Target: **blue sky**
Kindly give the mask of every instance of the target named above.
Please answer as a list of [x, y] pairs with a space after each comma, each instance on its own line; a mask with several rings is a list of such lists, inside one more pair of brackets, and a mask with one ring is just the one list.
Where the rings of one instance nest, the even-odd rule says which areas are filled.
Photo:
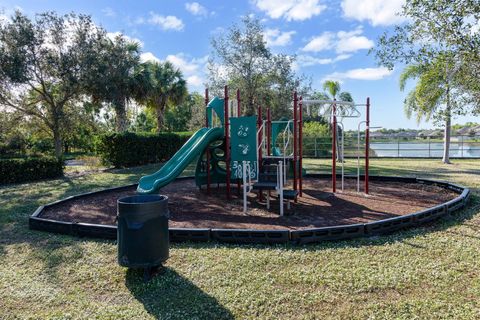
[[[143, 59], [169, 60], [183, 71], [191, 90], [203, 91], [206, 61], [211, 53], [210, 39], [240, 20], [243, 15], [252, 14], [259, 18], [265, 26], [265, 37], [270, 48], [274, 53], [296, 54], [298, 58], [296, 66], [298, 72], [311, 77], [315, 88], [320, 89], [324, 79], [335, 79], [341, 81], [343, 90], [351, 92], [356, 102], [363, 103], [368, 95], [372, 102], [372, 125], [388, 128], [418, 128], [416, 121], [407, 119], [403, 112], [403, 101], [406, 94], [398, 89], [398, 78], [401, 66], [392, 71], [377, 66], [373, 57], [367, 54], [369, 48], [375, 46], [376, 39], [385, 31], [391, 29], [393, 24], [402, 22], [401, 18], [395, 14], [401, 7], [403, 0], [268, 0], [222, 1], [199, 0], [195, 1], [138, 1], [112, 0], [104, 1], [0, 0], [0, 7], [7, 16], [17, 7], [28, 15], [49, 10], [65, 13], [73, 11], [92, 15], [95, 21], [111, 33], [121, 32], [142, 43]], [[454, 123], [480, 120], [471, 116], [455, 118]], [[355, 129], [357, 121], [346, 121], [346, 128]], [[420, 128], [432, 128], [433, 123], [421, 123]]]

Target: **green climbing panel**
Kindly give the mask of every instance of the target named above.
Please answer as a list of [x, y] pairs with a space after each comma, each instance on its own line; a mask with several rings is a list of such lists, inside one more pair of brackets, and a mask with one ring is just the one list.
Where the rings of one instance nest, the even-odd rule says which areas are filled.
[[231, 118], [230, 120], [231, 130], [230, 128], [231, 136], [231, 179], [243, 179], [243, 173], [242, 164], [244, 160], [249, 163], [251, 170], [250, 175], [251, 179], [257, 179], [258, 164], [257, 143], [257, 137], [256, 133], [257, 123], [257, 116], [251, 116], [249, 117], [243, 117]]

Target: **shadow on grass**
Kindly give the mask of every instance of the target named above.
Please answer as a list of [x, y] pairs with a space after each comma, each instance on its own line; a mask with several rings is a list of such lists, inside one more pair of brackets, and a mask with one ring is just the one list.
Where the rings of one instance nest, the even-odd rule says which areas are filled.
[[163, 272], [147, 283], [143, 283], [143, 270], [128, 269], [125, 281], [127, 287], [135, 298], [144, 305], [145, 310], [157, 319], [234, 319], [233, 315], [213, 297], [207, 294], [190, 281], [171, 268], [165, 267]]
[[[30, 251], [28, 254], [29, 263], [37, 264], [38, 268], [45, 271], [45, 275], [54, 283], [60, 283], [58, 273], [62, 272], [61, 268], [66, 261], [75, 261], [83, 258], [85, 254], [81, 239], [64, 235], [33, 231], [19, 227], [12, 223], [8, 225], [0, 227], [0, 261], [2, 256], [7, 254], [7, 247], [20, 245], [24, 248], [20, 250]], [[91, 242], [106, 242], [101, 240], [92, 239]]]

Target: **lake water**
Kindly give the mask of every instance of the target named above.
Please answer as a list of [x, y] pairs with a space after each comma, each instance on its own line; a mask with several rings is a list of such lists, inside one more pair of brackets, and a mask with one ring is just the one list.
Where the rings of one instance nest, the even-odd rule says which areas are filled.
[[[443, 153], [443, 143], [441, 142], [422, 143], [400, 142], [401, 143], [393, 142], [371, 142], [370, 145], [371, 149], [375, 152], [378, 157], [442, 157]], [[471, 158], [480, 157], [480, 142], [466, 143], [468, 142], [462, 143], [452, 142], [450, 148], [450, 157], [458, 157]]]

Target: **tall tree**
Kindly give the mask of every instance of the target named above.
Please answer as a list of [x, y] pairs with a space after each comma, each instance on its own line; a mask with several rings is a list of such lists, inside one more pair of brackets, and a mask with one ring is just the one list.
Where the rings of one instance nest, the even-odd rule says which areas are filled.
[[[471, 106], [473, 112], [480, 112], [480, 75], [478, 71], [480, 67], [480, 3], [476, 0], [440, 0], [436, 1], [416, 0], [406, 0], [401, 14], [408, 19], [406, 23], [395, 27], [393, 34], [386, 33], [379, 38], [378, 44], [373, 51], [379, 63], [390, 68], [397, 64], [403, 64], [412, 65], [403, 72], [405, 78], [418, 77], [420, 82], [407, 98], [407, 104], [420, 116], [429, 115], [437, 119], [443, 119], [445, 124], [444, 137], [444, 151], [443, 162], [449, 163], [448, 153], [449, 149], [451, 116], [455, 114], [466, 114]], [[428, 78], [440, 87], [429, 86], [423, 79]], [[455, 100], [451, 99], [453, 90], [455, 90]], [[438, 78], [431, 78], [431, 74], [436, 74]], [[461, 100], [464, 103], [453, 103]], [[431, 91], [422, 90], [425, 88]]]
[[400, 89], [403, 91], [409, 79], [418, 79], [414, 88], [410, 91], [405, 100], [405, 112], [409, 118], [412, 114], [416, 114], [417, 123], [424, 118], [428, 120], [433, 117], [435, 121], [440, 121], [444, 123], [444, 144], [442, 162], [447, 164], [450, 163], [449, 155], [451, 135], [451, 123], [452, 113], [458, 110], [459, 102], [452, 98], [456, 89], [451, 85], [455, 81], [454, 76], [460, 76], [455, 71], [455, 67], [448, 58], [444, 60], [440, 58], [430, 63], [421, 65], [410, 65], [406, 67], [400, 76]]
[[83, 92], [85, 83], [94, 71], [96, 50], [100, 41], [104, 35], [104, 31], [96, 26], [91, 20], [90, 16], [70, 14], [61, 16], [51, 12], [36, 15], [33, 20], [17, 11], [10, 20], [0, 24], [0, 104], [5, 108], [17, 110], [30, 117], [34, 117], [43, 123], [54, 139], [56, 156], [62, 156], [62, 132], [66, 118], [66, 106]]
[[200, 125], [197, 129], [205, 126], [205, 112], [204, 97], [194, 91], [193, 93], [186, 95], [186, 96], [182, 103], [170, 106], [166, 111], [165, 116], [165, 126], [168, 131], [187, 131], [193, 129], [196, 123], [200, 120]]
[[458, 98], [462, 98], [465, 103], [457, 105], [462, 113], [468, 111], [467, 106], [473, 107], [473, 111], [480, 111], [480, 44], [480, 2], [476, 0], [439, 0], [435, 1], [419, 0], [407, 0], [400, 14], [406, 18], [406, 22], [400, 25], [395, 26], [393, 33], [386, 32], [378, 40], [377, 44], [372, 51], [380, 64], [392, 69], [397, 64], [429, 65], [436, 64], [436, 60], [449, 59], [448, 64], [455, 65], [455, 69], [449, 71], [452, 80], [449, 85], [458, 88]]
[[211, 39], [211, 43], [213, 50], [208, 66], [209, 74], [208, 86], [212, 94], [223, 95], [223, 88], [225, 84], [231, 85], [232, 89], [240, 89], [242, 93], [242, 104], [247, 115], [255, 114], [255, 105], [267, 103], [273, 110], [274, 115], [278, 117], [288, 115], [292, 91], [301, 86], [303, 79], [296, 76], [292, 66], [295, 58], [290, 56], [273, 54], [267, 46], [264, 36], [264, 30], [259, 20], [247, 16], [242, 19], [242, 25], [235, 24], [225, 33]]
[[139, 97], [139, 101], [142, 101], [146, 106], [155, 110], [157, 122], [157, 132], [164, 130], [164, 121], [165, 111], [168, 105], [177, 105], [182, 103], [187, 93], [187, 88], [186, 83], [180, 70], [174, 67], [169, 61], [163, 63], [153, 62], [147, 62], [143, 64], [140, 79], [147, 79], [145, 94]]
[[[249, 18], [248, 16], [243, 18], [243, 28], [238, 25], [233, 25], [230, 29], [228, 33], [218, 37], [212, 38], [211, 43], [214, 50], [213, 57], [218, 58], [220, 64], [227, 73], [225, 76], [230, 80], [238, 82], [244, 93], [244, 98], [247, 114], [253, 114], [255, 99], [262, 84], [265, 79], [264, 75], [270, 72], [271, 68], [270, 60], [272, 55], [266, 46], [263, 36], [263, 30], [258, 20]], [[214, 69], [210, 66], [210, 70]]]
[[136, 71], [140, 68], [140, 43], [131, 41], [121, 34], [117, 34], [114, 39], [105, 36], [97, 53], [96, 73], [91, 75], [88, 84], [87, 92], [92, 96], [94, 101], [98, 103], [108, 103], [112, 105], [115, 111], [116, 119], [115, 117], [116, 131], [121, 132], [126, 131], [128, 127], [126, 104], [135, 96], [140, 95], [141, 89], [146, 84], [139, 84]]
[[204, 97], [198, 93], [194, 92], [188, 96], [188, 102], [191, 107], [191, 116], [188, 122], [187, 126], [188, 130], [195, 131], [205, 126], [206, 116]]

